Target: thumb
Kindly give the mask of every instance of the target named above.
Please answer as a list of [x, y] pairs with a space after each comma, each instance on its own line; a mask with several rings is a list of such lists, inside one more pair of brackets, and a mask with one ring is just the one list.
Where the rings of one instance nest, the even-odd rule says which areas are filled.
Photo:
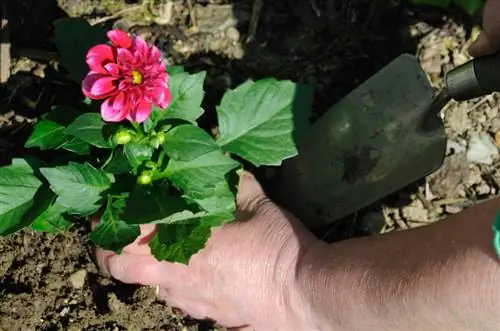
[[270, 201], [259, 182], [257, 180], [254, 175], [247, 171], [243, 171], [240, 177], [240, 180], [237, 197], [237, 206], [239, 211], [248, 212], [252, 213], [256, 212], [258, 208]]
[[500, 49], [500, 45], [496, 38], [489, 37], [487, 33], [483, 32], [479, 36], [475, 42], [471, 45], [468, 51], [472, 57], [479, 57], [489, 55], [496, 53]]

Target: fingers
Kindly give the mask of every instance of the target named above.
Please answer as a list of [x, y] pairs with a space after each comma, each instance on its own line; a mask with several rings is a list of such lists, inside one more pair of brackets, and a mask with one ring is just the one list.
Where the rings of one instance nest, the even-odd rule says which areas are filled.
[[180, 279], [185, 273], [185, 265], [162, 262], [157, 261], [152, 255], [138, 255], [125, 252], [119, 255], [109, 251], [98, 249], [96, 255], [97, 262], [104, 273], [124, 283], [133, 284], [137, 284], [153, 286], [164, 286], [168, 287], [169, 283], [168, 279]]

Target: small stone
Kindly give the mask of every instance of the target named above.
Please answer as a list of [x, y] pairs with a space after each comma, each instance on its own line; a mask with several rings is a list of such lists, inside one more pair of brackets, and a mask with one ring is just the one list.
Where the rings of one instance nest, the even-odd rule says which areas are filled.
[[463, 209], [462, 207], [458, 206], [451, 205], [447, 205], [445, 208], [445, 211], [450, 214], [456, 214], [462, 211]]
[[60, 316], [63, 317], [69, 313], [70, 309], [68, 307], [64, 307], [60, 313]]
[[240, 32], [234, 27], [230, 27], [226, 29], [226, 37], [230, 40], [234, 41], [238, 41], [240, 38]]
[[72, 274], [69, 279], [70, 282], [74, 289], [82, 289], [85, 284], [85, 282], [87, 274], [87, 270], [83, 269], [81, 269]]
[[493, 159], [498, 156], [499, 152], [498, 149], [493, 140], [487, 133], [483, 132], [477, 133], [471, 133], [468, 145], [467, 158], [470, 162], [489, 165], [493, 164]]
[[487, 184], [483, 182], [484, 183], [482, 183], [475, 187], [475, 190], [478, 195], [487, 195], [491, 193], [491, 188]]

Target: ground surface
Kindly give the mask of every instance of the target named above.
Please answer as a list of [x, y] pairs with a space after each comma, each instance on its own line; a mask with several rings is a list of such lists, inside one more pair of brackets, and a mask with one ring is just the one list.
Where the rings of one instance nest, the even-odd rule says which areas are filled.
[[[7, 2], [13, 56], [9, 82], [3, 85], [0, 94], [0, 161], [5, 164], [12, 155], [23, 154], [22, 144], [31, 131], [31, 124], [54, 97], [71, 100], [72, 91], [52, 77], [50, 68], [56, 68], [50, 21], [68, 15], [117, 25], [143, 35], [163, 48], [173, 62], [182, 63], [190, 68], [208, 70], [206, 107], [210, 109], [225, 89], [251, 77], [275, 76], [318, 85], [318, 90], [313, 119], [392, 59], [404, 52], [416, 54], [432, 82], [438, 87], [446, 70], [467, 60], [468, 23], [457, 16], [453, 20], [434, 10], [415, 10], [397, 1], [371, 0], [340, 1], [301, 0], [265, 1], [256, 35], [249, 39], [248, 31], [252, 8], [252, 1], [181, 0], [157, 2], [150, 6], [132, 1], [102, 0], [71, 0], [47, 1], [11, 0]], [[99, 276], [92, 261], [86, 234], [88, 230], [85, 222], [79, 222], [73, 230], [59, 236], [36, 234], [29, 231], [0, 239], [0, 330], [208, 330], [216, 328], [210, 324], [189, 320], [157, 301], [153, 289], [123, 285]], [[481, 200], [498, 194], [500, 175], [497, 170], [500, 121], [498, 114], [498, 97], [494, 95], [465, 103], [450, 103], [443, 113], [450, 146], [443, 168], [428, 178], [406, 188], [371, 207], [361, 214], [362, 224], [371, 228], [369, 232], [402, 230], [436, 221]], [[352, 222], [343, 227], [337, 237], [345, 238], [357, 234]], [[206, 116], [205, 125], [214, 126], [213, 118]], [[381, 219], [384, 227], [374, 226]]]

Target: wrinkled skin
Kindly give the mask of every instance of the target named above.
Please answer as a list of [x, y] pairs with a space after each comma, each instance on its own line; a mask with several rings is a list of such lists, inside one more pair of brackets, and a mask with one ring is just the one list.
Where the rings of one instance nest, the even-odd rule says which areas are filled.
[[473, 45], [470, 47], [469, 52], [471, 56], [478, 57], [486, 55], [490, 55], [499, 51], [500, 51], [500, 0], [487, 0], [485, 6], [483, 14], [483, 31]]
[[204, 249], [192, 257], [188, 266], [156, 261], [151, 255], [147, 243], [154, 233], [155, 226], [142, 226], [142, 235], [136, 242], [126, 247], [120, 256], [108, 251], [97, 249], [97, 261], [103, 271], [122, 282], [158, 286], [160, 297], [172, 306], [180, 308], [193, 317], [202, 319], [208, 318], [226, 326], [239, 327], [249, 326], [256, 329], [289, 329], [298, 325], [296, 319], [304, 319], [298, 306], [299, 313], [290, 310], [293, 305], [300, 306], [300, 298], [295, 297], [295, 273], [299, 257], [303, 255], [308, 248], [317, 243], [317, 239], [292, 216], [269, 200], [256, 180], [250, 173], [243, 173], [237, 200], [238, 207], [237, 222], [213, 230], [212, 236]]
[[[195, 318], [210, 318], [226, 326], [250, 327], [256, 329], [275, 330], [301, 329], [298, 319], [307, 320], [311, 316], [300, 316], [301, 298], [296, 297], [296, 285], [295, 272], [300, 259], [307, 250], [319, 242], [294, 217], [276, 205], [267, 198], [258, 183], [252, 175], [245, 173], [242, 180], [238, 197], [238, 222], [214, 230], [206, 247], [192, 258], [188, 266], [163, 262], [159, 263], [151, 256], [148, 246], [148, 242], [155, 230], [154, 226], [142, 226], [142, 236], [134, 243], [125, 248], [124, 253], [119, 256], [97, 248], [96, 255], [99, 266], [107, 274], [126, 283], [133, 283], [158, 286], [160, 295], [168, 304], [182, 309]], [[500, 51], [500, 0], [489, 0], [486, 4], [484, 15], [484, 31], [468, 51], [475, 57], [491, 54]]]

